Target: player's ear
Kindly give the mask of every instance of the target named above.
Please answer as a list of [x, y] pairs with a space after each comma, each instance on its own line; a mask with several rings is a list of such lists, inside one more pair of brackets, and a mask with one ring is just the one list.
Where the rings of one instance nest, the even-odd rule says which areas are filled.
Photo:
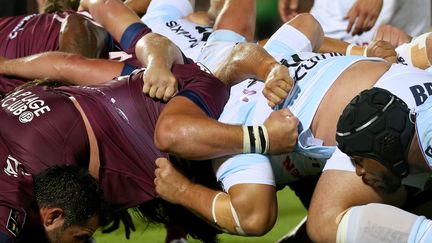
[[48, 231], [60, 227], [62, 227], [64, 223], [64, 210], [60, 208], [44, 208], [40, 209], [41, 216], [44, 228]]

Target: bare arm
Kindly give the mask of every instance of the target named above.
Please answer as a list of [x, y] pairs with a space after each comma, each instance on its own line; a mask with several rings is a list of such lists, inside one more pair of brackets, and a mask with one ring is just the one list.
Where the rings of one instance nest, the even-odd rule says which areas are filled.
[[[243, 153], [243, 133], [242, 126], [225, 124], [217, 121], [208, 117], [197, 105], [187, 98], [180, 96], [176, 96], [170, 100], [161, 113], [157, 122], [155, 132], [155, 144], [160, 150], [165, 151], [186, 159], [199, 160], [209, 159], [236, 154]], [[291, 151], [294, 147], [297, 137], [297, 127], [298, 121], [288, 109], [283, 109], [271, 113], [271, 114], [264, 123], [268, 133], [270, 147], [268, 154], [279, 154]]]
[[[192, 182], [177, 171], [166, 158], [159, 158], [156, 162], [157, 168], [155, 172], [156, 177], [155, 182], [157, 192], [166, 200], [172, 203], [179, 204], [193, 211], [214, 225], [227, 231], [232, 234], [249, 235], [262, 235], [269, 231], [275, 223], [277, 214], [276, 193], [275, 187], [269, 185], [255, 184], [239, 184], [232, 187], [228, 193], [220, 192]], [[235, 217], [239, 220], [236, 222]]]
[[46, 79], [69, 82], [69, 83], [79, 85], [87, 85], [100, 83], [111, 79], [120, 75], [122, 69], [124, 64], [112, 61], [100, 59], [88, 59], [78, 55], [59, 52], [47, 52], [22, 58], [9, 60], [5, 59], [0, 61], [0, 74], [7, 75], [16, 76], [27, 79]]

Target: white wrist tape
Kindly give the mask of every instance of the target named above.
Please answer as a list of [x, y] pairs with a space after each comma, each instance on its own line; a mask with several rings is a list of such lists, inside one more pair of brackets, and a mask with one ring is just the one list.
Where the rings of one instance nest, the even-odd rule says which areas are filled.
[[349, 44], [346, 49], [346, 56], [354, 55], [363, 56], [367, 56], [367, 47], [363, 46], [359, 46], [355, 44]]
[[269, 148], [269, 142], [268, 133], [266, 128], [263, 124], [262, 126], [242, 126], [243, 132], [243, 153], [256, 153], [265, 154], [268, 152]]
[[431, 66], [428, 55], [426, 46], [426, 42], [427, 38], [430, 34], [431, 33], [426, 33], [412, 40], [408, 45], [408, 61], [414, 66], [423, 69], [425, 69]]

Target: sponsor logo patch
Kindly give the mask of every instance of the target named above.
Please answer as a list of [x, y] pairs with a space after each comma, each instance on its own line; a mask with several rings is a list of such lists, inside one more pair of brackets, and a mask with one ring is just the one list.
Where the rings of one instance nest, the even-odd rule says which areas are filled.
[[45, 101], [41, 99], [36, 95], [29, 91], [25, 91], [21, 90], [10, 94], [1, 101], [1, 107], [15, 116], [18, 116], [19, 121], [22, 123], [27, 123], [32, 121], [35, 117], [39, 117], [47, 112], [52, 111], [48, 105], [45, 105]]

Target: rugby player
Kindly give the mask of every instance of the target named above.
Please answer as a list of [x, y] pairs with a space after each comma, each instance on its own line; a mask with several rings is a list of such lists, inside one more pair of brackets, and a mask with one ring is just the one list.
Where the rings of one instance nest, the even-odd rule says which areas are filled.
[[[354, 98], [346, 108], [339, 119], [336, 136], [339, 149], [350, 156], [356, 168], [357, 175], [362, 177], [364, 183], [379, 191], [391, 193], [401, 187], [402, 179], [409, 174], [426, 173], [430, 174], [432, 158], [431, 147], [430, 119], [432, 99], [428, 98], [425, 103], [410, 111], [405, 103], [396, 96], [385, 90], [376, 88], [364, 91]], [[428, 226], [432, 222], [423, 216], [418, 216], [388, 205], [380, 204], [369, 204], [362, 206], [354, 206], [340, 215], [340, 221], [337, 233], [337, 242], [408, 242], [429, 241], [432, 237], [432, 232]], [[380, 234], [367, 229], [368, 228], [387, 229]]]
[[[271, 110], [261, 92], [274, 94], [268, 97], [271, 103], [276, 104], [284, 101], [280, 107], [287, 107], [300, 119], [298, 144], [292, 153], [282, 156], [269, 157], [251, 154], [238, 155], [213, 162], [217, 177], [222, 184], [225, 192], [215, 191], [190, 182], [175, 171], [166, 159], [157, 160], [159, 169], [156, 171], [158, 192], [169, 201], [186, 206], [199, 213], [205, 218], [227, 231], [234, 234], [261, 235], [268, 231], [275, 223], [276, 209], [275, 191], [278, 185], [284, 185], [302, 177], [319, 174], [327, 160], [334, 154], [338, 155], [335, 143], [336, 126], [338, 115], [354, 96], [363, 90], [375, 86], [387, 89], [400, 95], [412, 108], [423, 102], [423, 96], [429, 96], [423, 87], [427, 86], [431, 75], [424, 71], [401, 65], [392, 65], [382, 59], [374, 59], [357, 56], [342, 56], [336, 53], [324, 54], [309, 53], [319, 49], [318, 41], [313, 41], [321, 38], [319, 28], [307, 26], [306, 22], [316, 26], [316, 21], [308, 15], [300, 15], [297, 20], [281, 28], [266, 44], [266, 49], [278, 60], [290, 67], [290, 73], [296, 84], [287, 99], [281, 99], [288, 93], [283, 91], [286, 86], [267, 83], [267, 90], [258, 82], [250, 81], [244, 82], [232, 88], [230, 98], [219, 120], [227, 123], [244, 124], [248, 127], [259, 125]], [[335, 184], [325, 184], [327, 189], [311, 206], [311, 213], [308, 222], [310, 226], [309, 232], [314, 240], [322, 240], [321, 235], [333, 230], [333, 236], [326, 241], [334, 241], [336, 225], [332, 223], [346, 202], [331, 185], [353, 185], [360, 193], [345, 198], [354, 198], [355, 203], [379, 202], [396, 203], [399, 195], [382, 195], [375, 192], [361, 182], [354, 173], [349, 172], [350, 183], [341, 183], [346, 177], [331, 176]], [[340, 173], [338, 169], [328, 169], [320, 176], [326, 178], [333, 173]], [[336, 164], [351, 164], [350, 159], [346, 156], [339, 159]], [[351, 188], [345, 187], [345, 195], [350, 194]], [[329, 194], [334, 194], [340, 197], [325, 197]], [[287, 40], [288, 35], [293, 40], [294, 44]], [[200, 200], [196, 200], [196, 195], [200, 195]], [[396, 54], [393, 50], [393, 61]], [[323, 208], [321, 201], [326, 204]]]
[[[46, 167], [46, 165], [37, 163], [27, 164], [22, 163], [10, 155], [1, 162], [3, 170], [0, 176], [1, 185], [0, 202], [0, 242], [4, 243], [37, 241], [38, 242], [87, 242], [99, 226], [106, 224], [108, 208], [104, 200], [103, 194], [96, 180], [89, 175], [87, 171], [74, 166], [60, 166]], [[2, 142], [1, 153], [6, 155], [8, 150], [6, 143]]]

